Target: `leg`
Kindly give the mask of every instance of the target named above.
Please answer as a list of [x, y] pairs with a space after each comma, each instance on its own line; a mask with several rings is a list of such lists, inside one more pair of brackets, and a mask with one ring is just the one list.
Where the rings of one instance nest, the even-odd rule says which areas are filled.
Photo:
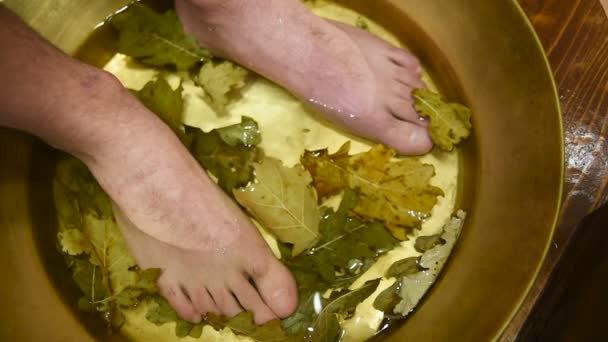
[[257, 323], [289, 315], [296, 307], [297, 298], [295, 282], [289, 272], [273, 255], [255, 228], [234, 203], [220, 191], [167, 126], [135, 99], [112, 75], [74, 60], [49, 44], [0, 4], [0, 72], [9, 86], [0, 93], [0, 125], [30, 132], [56, 147], [71, 153], [82, 159], [117, 205], [116, 214], [131, 250], [141, 267], [160, 267], [163, 271], [158, 283], [162, 292], [182, 317], [194, 321], [200, 320], [201, 314], [211, 312], [233, 315], [244, 309], [253, 311]]
[[413, 154], [427, 152], [432, 146], [427, 130], [427, 124], [419, 119], [413, 108], [412, 89], [422, 86], [420, 79], [420, 65], [416, 58], [399, 49], [395, 48], [366, 32], [349, 26], [323, 20], [312, 13], [297, 0], [176, 0], [176, 7], [186, 31], [195, 35], [201, 43], [218, 55], [232, 59], [278, 83], [298, 97], [314, 106], [330, 120], [356, 133], [392, 147], [402, 153]]

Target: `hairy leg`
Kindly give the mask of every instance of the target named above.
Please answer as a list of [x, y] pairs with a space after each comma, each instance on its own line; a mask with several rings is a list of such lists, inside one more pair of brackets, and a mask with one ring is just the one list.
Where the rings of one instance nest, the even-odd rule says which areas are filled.
[[158, 286], [183, 319], [198, 321], [204, 313], [213, 312], [231, 316], [244, 309], [254, 312], [256, 322], [260, 323], [290, 314], [297, 305], [296, 286], [291, 274], [273, 255], [248, 218], [218, 189], [169, 128], [135, 99], [112, 75], [74, 60], [49, 44], [0, 4], [0, 50], [0, 72], [9, 86], [0, 93], [0, 125], [19, 129], [38, 136], [53, 146], [73, 154], [85, 162], [116, 205], [116, 215], [131, 251], [142, 268], [157, 267], [163, 269]]
[[315, 107], [329, 120], [355, 133], [385, 144], [405, 154], [417, 154], [427, 152], [432, 146], [427, 129], [427, 123], [420, 120], [412, 107], [411, 89], [422, 86], [420, 76], [421, 68], [416, 58], [404, 51], [392, 46], [362, 30], [333, 22], [326, 21], [316, 16], [298, 0], [176, 0], [176, 8], [186, 31], [195, 35], [201, 44], [216, 54], [231, 59], [276, 82], [304, 101]]

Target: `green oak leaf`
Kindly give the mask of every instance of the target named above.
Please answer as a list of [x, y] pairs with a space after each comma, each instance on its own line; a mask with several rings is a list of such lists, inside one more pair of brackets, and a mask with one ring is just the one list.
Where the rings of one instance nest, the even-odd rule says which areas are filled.
[[160, 296], [154, 296], [152, 299], [155, 305], [150, 306], [146, 314], [146, 319], [151, 322], [157, 325], [162, 325], [167, 323], [174, 322], [180, 319], [176, 312], [164, 298]]
[[332, 155], [325, 150], [315, 151], [306, 151], [301, 160], [303, 165], [311, 173], [314, 185], [321, 197], [334, 194], [348, 186], [359, 194], [359, 202], [353, 211], [367, 222], [380, 222], [400, 240], [406, 240], [409, 230], [420, 227], [422, 220], [428, 217], [437, 201], [437, 197], [444, 195], [442, 190], [430, 184], [431, 179], [435, 173], [433, 165], [424, 164], [417, 158], [413, 157], [401, 158], [396, 158], [396, 152], [381, 145], [374, 146], [367, 152], [352, 156], [348, 156], [349, 145], [345, 144], [339, 151]]
[[337, 316], [339, 314], [352, 310], [360, 303], [374, 293], [380, 282], [380, 279], [376, 279], [368, 282], [359, 288], [348, 292], [335, 299], [325, 306], [319, 315], [313, 327], [313, 331], [310, 337], [311, 341], [321, 341], [334, 342], [340, 333], [341, 329]]
[[53, 180], [53, 196], [55, 208], [57, 213], [58, 219], [64, 226], [66, 229], [73, 230], [79, 230], [82, 225], [82, 218], [77, 200], [77, 198], [55, 177]]
[[[207, 133], [197, 128], [190, 127], [186, 127], [186, 135], [191, 142], [190, 149], [192, 154], [202, 167], [216, 177], [219, 185], [225, 192], [232, 196], [233, 190], [247, 185], [253, 178], [253, 164], [262, 159], [263, 154], [262, 150], [253, 145], [247, 145], [239, 143], [232, 146], [224, 140], [218, 130], [213, 130]], [[249, 128], [243, 128], [244, 134], [237, 138], [234, 132], [239, 130], [235, 128], [225, 128], [230, 132], [223, 135], [232, 143], [240, 139], [241, 143], [246, 141], [250, 143], [257, 139], [247, 136], [253, 132], [252, 126], [255, 121], [243, 118], [242, 124]]]
[[[324, 209], [319, 230], [321, 237], [318, 243], [306, 253], [294, 257], [282, 258], [284, 263], [296, 278], [299, 296], [299, 305], [295, 313], [283, 320], [283, 327], [291, 334], [304, 334], [311, 325], [314, 319], [313, 298], [333, 288], [347, 288], [365, 272], [372, 265], [379, 255], [394, 248], [399, 242], [381, 225], [377, 223], [365, 223], [355, 217], [351, 216], [351, 211], [357, 205], [358, 195], [350, 189], [346, 189], [339, 207], [335, 212], [331, 209]], [[360, 268], [353, 270], [349, 267], [353, 261], [363, 264]], [[292, 255], [285, 245], [280, 246], [282, 255]]]
[[[84, 215], [88, 214], [100, 219], [108, 219], [113, 217], [111, 200], [101, 188], [84, 163], [73, 157], [62, 156], [57, 163], [55, 178], [54, 195], [56, 201], [56, 208], [60, 208], [60, 218], [69, 220], [65, 221], [68, 226], [80, 225], [77, 215]], [[67, 209], [71, 211], [68, 215]]]
[[63, 252], [71, 256], [77, 256], [83, 254], [89, 254], [93, 252], [93, 247], [90, 242], [86, 236], [81, 230], [77, 229], [68, 229], [58, 233], [58, 238], [59, 242], [62, 252]]
[[223, 141], [230, 146], [244, 145], [245, 146], [251, 146], [260, 145], [262, 138], [257, 122], [251, 118], [244, 115], [241, 119], [241, 123], [228, 126], [217, 129], [217, 131]]
[[139, 3], [133, 3], [124, 10], [112, 16], [108, 22], [119, 32], [118, 45], [118, 51], [134, 58], [148, 65], [161, 67], [170, 66], [180, 71], [185, 71], [190, 69], [205, 58], [212, 57], [208, 51], [199, 47], [194, 37], [185, 35], [178, 18], [174, 11], [169, 11], [163, 14], [158, 13], [151, 9]]
[[218, 115], [222, 116], [227, 114], [227, 107], [231, 100], [237, 98], [241, 95], [240, 91], [246, 84], [246, 80], [249, 74], [246, 69], [230, 61], [224, 60], [218, 61], [209, 61], [202, 66], [197, 77], [196, 82], [205, 92], [204, 99], [209, 105]]
[[449, 103], [444, 100], [440, 94], [434, 93], [427, 89], [416, 89], [413, 93], [415, 101], [414, 107], [421, 115], [430, 119], [430, 125], [429, 129], [432, 140], [441, 149], [447, 151], [452, 151], [455, 146], [470, 135], [472, 127], [471, 120], [471, 110], [466, 106], [456, 103]]
[[272, 158], [266, 158], [259, 163], [254, 164], [255, 172], [255, 182], [250, 183], [247, 187], [234, 191], [234, 195], [239, 204], [246, 208], [263, 226], [270, 231], [281, 241], [293, 245], [293, 255], [298, 255], [314, 244], [319, 236], [319, 222], [320, 216], [314, 191], [309, 185], [311, 181], [309, 173], [299, 165], [291, 168], [285, 167], [280, 160]]
[[199, 337], [206, 322], [204, 321], [198, 324], [191, 323], [180, 318], [173, 308], [169, 304], [166, 299], [165, 299], [159, 295], [155, 295], [151, 297], [153, 304], [149, 306], [146, 315], [146, 319], [152, 323], [159, 325], [175, 322], [175, 333], [177, 337], [182, 338], [188, 336], [195, 337], [195, 338]]
[[313, 185], [317, 192], [319, 199], [319, 203], [323, 199], [340, 193], [344, 188], [348, 187], [348, 177], [347, 177], [350, 160], [350, 141], [348, 141], [337, 151], [331, 155], [327, 149], [312, 151], [306, 151], [301, 157], [300, 162], [311, 174], [313, 178]]
[[315, 297], [320, 297], [320, 292], [312, 292], [299, 289], [299, 298], [298, 307], [294, 313], [288, 317], [282, 320], [281, 324], [284, 330], [290, 335], [294, 336], [300, 334], [305, 334], [308, 328], [312, 326], [316, 315], [314, 304]]
[[181, 85], [174, 91], [164, 78], [160, 77], [158, 79], [150, 81], [141, 89], [133, 92], [143, 105], [158, 116], [166, 124], [175, 132], [179, 134], [182, 132], [182, 122], [183, 106], [182, 93], [183, 89]]
[[135, 262], [129, 253], [125, 242], [114, 220], [111, 202], [85, 166], [73, 157], [62, 156], [58, 162], [53, 186], [55, 205], [58, 209], [59, 228], [58, 237], [58, 245], [65, 258], [73, 279], [83, 295], [78, 301], [78, 308], [86, 312], [99, 313], [113, 330], [119, 329], [125, 321], [123, 310], [134, 308], [145, 298], [158, 292], [156, 281], [160, 271], [154, 269], [142, 271], [133, 268]]
[[121, 292], [116, 295], [114, 299], [119, 306], [124, 307], [134, 308], [142, 301], [143, 297], [159, 293], [159, 290], [157, 286], [157, 281], [161, 273], [161, 269], [148, 269], [143, 271], [137, 271], [137, 279], [134, 284], [126, 286]]
[[217, 330], [220, 330], [227, 327], [231, 329], [235, 334], [247, 337], [256, 342], [277, 342], [298, 341], [295, 337], [287, 335], [281, 326], [281, 322], [278, 320], [271, 321], [262, 325], [256, 325], [253, 319], [253, 313], [244, 311], [231, 318], [209, 314], [205, 318], [205, 322], [209, 324]]

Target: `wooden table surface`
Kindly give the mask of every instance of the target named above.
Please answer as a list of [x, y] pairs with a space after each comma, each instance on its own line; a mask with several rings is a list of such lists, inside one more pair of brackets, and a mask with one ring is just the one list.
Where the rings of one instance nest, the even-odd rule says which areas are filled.
[[[606, 0], [519, 0], [539, 35], [549, 59], [558, 89], [566, 136], [566, 173], [564, 198], [560, 221], [555, 233], [553, 244], [537, 280], [519, 311], [502, 336], [501, 341], [535, 341], [535, 330], [543, 326], [541, 321], [548, 319], [550, 308], [560, 304], [550, 302], [560, 298], [546, 292], [553, 282], [566, 280], [554, 276], [566, 261], [561, 259], [574, 237], [581, 233], [581, 221], [608, 201], [608, 19], [601, 4]], [[579, 244], [571, 247], [578, 249], [586, 247]], [[608, 229], [608, 222], [604, 226]]]

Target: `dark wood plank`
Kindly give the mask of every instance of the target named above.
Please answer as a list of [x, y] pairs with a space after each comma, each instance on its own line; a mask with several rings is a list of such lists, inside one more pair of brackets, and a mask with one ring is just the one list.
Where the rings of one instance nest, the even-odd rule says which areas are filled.
[[502, 340], [507, 341], [533, 339], [533, 330], [543, 325], [542, 320], [546, 318], [547, 307], [535, 307], [542, 295], [560, 258], [579, 229], [580, 223], [585, 217], [608, 201], [608, 20], [600, 2], [596, 0], [519, 0], [532, 22], [546, 50], [554, 75], [560, 96], [566, 137], [566, 174], [564, 200], [560, 220], [554, 238], [554, 242], [536, 282], [518, 313], [502, 336]]
[[583, 221], [565, 251], [536, 305], [518, 335], [518, 341], [603, 341], [608, 340], [608, 334], [606, 330], [606, 309], [608, 305], [608, 254], [605, 249], [608, 244], [608, 206], [604, 206]]

